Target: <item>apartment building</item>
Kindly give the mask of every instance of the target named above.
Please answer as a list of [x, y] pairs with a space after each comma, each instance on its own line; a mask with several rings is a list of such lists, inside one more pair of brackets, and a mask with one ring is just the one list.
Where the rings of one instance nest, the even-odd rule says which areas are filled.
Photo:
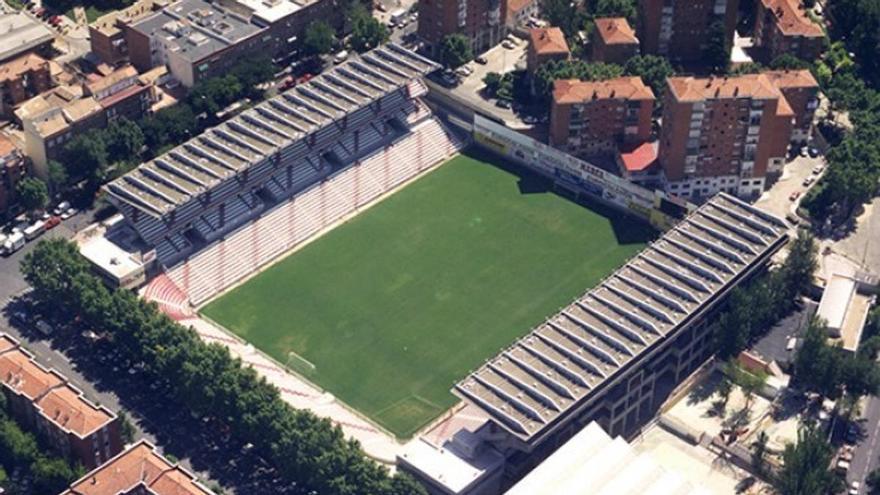
[[257, 26], [241, 15], [203, 0], [182, 0], [127, 26], [125, 36], [131, 62], [141, 73], [166, 64], [174, 78], [188, 88], [202, 80], [226, 74], [239, 60], [272, 53], [271, 40], [265, 29]]
[[26, 176], [27, 171], [25, 158], [21, 150], [16, 147], [10, 138], [0, 133], [0, 217], [8, 217], [10, 207], [17, 203], [17, 196], [16, 187], [19, 181]]
[[533, 75], [539, 66], [551, 60], [565, 60], [569, 58], [570, 52], [563, 32], [558, 27], [550, 27], [548, 28], [538, 28], [529, 30], [529, 44], [527, 48], [527, 70], [530, 75]]
[[81, 392], [68, 382], [64, 376], [39, 364], [30, 353], [21, 347], [17, 341], [6, 335], [0, 335], [0, 383], [11, 413], [28, 428], [36, 432], [62, 455], [79, 462], [89, 469], [99, 466], [122, 450], [123, 445], [119, 418], [113, 412], [86, 399]]
[[742, 197], [755, 197], [765, 189], [768, 174], [775, 174], [781, 171], [788, 149], [795, 115], [782, 93], [765, 74], [752, 74], [735, 77], [711, 78], [674, 77], [667, 80], [659, 154], [667, 192], [697, 200], [708, 198], [721, 190]]
[[104, 109], [94, 97], [83, 95], [82, 87], [65, 85], [54, 88], [21, 104], [15, 112], [16, 117], [21, 123], [24, 135], [25, 152], [32, 164], [34, 174], [44, 180], [48, 180], [48, 161], [60, 158], [65, 143], [77, 135], [87, 130], [106, 126], [107, 121]]
[[702, 58], [710, 38], [713, 24], [719, 22], [723, 24], [725, 37], [728, 43], [732, 43], [737, 20], [738, 0], [639, 0], [639, 16], [638, 37], [642, 44], [642, 52], [647, 54], [662, 55], [679, 62], [697, 62]]
[[770, 61], [783, 54], [790, 54], [809, 61], [814, 61], [821, 54], [824, 44], [824, 34], [819, 24], [813, 22], [809, 17], [805, 8], [800, 0], [758, 0], [754, 31], [754, 45], [760, 48], [765, 61]]
[[84, 95], [94, 97], [104, 110], [108, 122], [124, 117], [130, 120], [136, 120], [149, 113], [152, 104], [156, 99], [156, 88], [151, 84], [147, 84], [142, 81], [136, 69], [130, 65], [125, 65], [105, 76], [92, 76], [84, 85]]
[[430, 52], [435, 56], [439, 55], [440, 44], [447, 35], [458, 33], [465, 35], [470, 41], [474, 53], [481, 53], [501, 42], [506, 30], [502, 13], [506, 11], [506, 0], [420, 0], [418, 4], [419, 12], [418, 35], [423, 39]]
[[8, 61], [0, 66], [0, 115], [10, 116], [17, 105], [30, 98], [49, 89], [52, 83], [48, 61], [36, 54], [30, 53]]
[[73, 483], [60, 495], [147, 495], [213, 495], [212, 491], [198, 481], [194, 475], [179, 465], [170, 461], [159, 453], [155, 447], [146, 440], [142, 440], [136, 444]]
[[592, 34], [592, 60], [599, 62], [613, 63], [623, 65], [630, 58], [638, 54], [639, 50], [639, 41], [634, 31], [626, 19], [622, 18], [599, 18], [594, 21], [595, 27]]
[[550, 127], [550, 144], [576, 156], [587, 157], [614, 153], [618, 146], [646, 141], [651, 134], [651, 119], [655, 98], [650, 88], [638, 77], [623, 77], [604, 81], [590, 82], [575, 80], [559, 80], [554, 83], [551, 106]]
[[100, 17], [96, 21], [89, 25], [89, 30], [91, 51], [104, 63], [116, 67], [130, 62], [128, 47], [125, 37], [125, 31], [128, 25], [152, 14], [168, 5], [171, 1], [165, 0], [140, 0], [126, 8], [112, 11]]
[[818, 106], [818, 94], [819, 88], [818, 83], [809, 70], [781, 70], [777, 71], [767, 71], [763, 74], [780, 90], [794, 113], [794, 120], [791, 138], [792, 144], [803, 144], [809, 139], [816, 110]]

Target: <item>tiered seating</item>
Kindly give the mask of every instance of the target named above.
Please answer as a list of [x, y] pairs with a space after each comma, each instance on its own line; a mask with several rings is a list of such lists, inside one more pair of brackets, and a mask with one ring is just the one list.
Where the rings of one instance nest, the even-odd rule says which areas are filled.
[[414, 128], [411, 133], [391, 144], [364, 157], [358, 164], [343, 169], [319, 184], [313, 182], [318, 173], [305, 163], [295, 169], [294, 174], [309, 174], [313, 178], [310, 185], [288, 201], [284, 202], [178, 265], [168, 271], [168, 276], [187, 294], [192, 304], [199, 305], [219, 292], [252, 273], [273, 259], [343, 219], [365, 205], [458, 150], [463, 144], [434, 119], [430, 119]]
[[284, 184], [278, 180], [277, 176], [273, 176], [266, 184], [266, 188], [274, 200], [280, 200], [286, 197], [285, 188], [282, 184]]

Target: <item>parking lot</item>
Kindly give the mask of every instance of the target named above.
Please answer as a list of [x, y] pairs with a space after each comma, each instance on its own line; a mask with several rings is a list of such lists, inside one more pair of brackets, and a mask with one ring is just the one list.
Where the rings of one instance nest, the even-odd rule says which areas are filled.
[[520, 69], [525, 69], [527, 41], [521, 39], [511, 48], [506, 48], [500, 44], [479, 56], [487, 62], [483, 64], [473, 61], [464, 65], [470, 73], [464, 77], [460, 77], [460, 83], [449, 91], [469, 104], [483, 112], [503, 119], [509, 127], [518, 128], [527, 127], [516, 114], [512, 108], [504, 108], [497, 106], [497, 100], [488, 98], [483, 92], [485, 75], [491, 72], [502, 74]]
[[784, 217], [794, 212], [806, 192], [814, 185], [824, 169], [826, 162], [822, 155], [810, 156], [803, 156], [799, 153], [795, 158], [785, 164], [782, 176], [771, 188], [764, 192], [756, 203], [756, 205], [772, 213]]

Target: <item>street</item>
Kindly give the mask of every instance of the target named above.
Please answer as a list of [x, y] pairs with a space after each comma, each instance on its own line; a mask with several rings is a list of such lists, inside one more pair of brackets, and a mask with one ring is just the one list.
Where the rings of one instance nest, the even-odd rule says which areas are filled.
[[880, 467], [880, 430], [880, 398], [869, 396], [865, 402], [860, 421], [863, 437], [856, 446], [847, 479], [847, 483], [857, 481], [861, 484], [859, 494], [867, 494], [865, 479], [871, 471]]
[[[817, 166], [826, 166], [825, 158], [821, 156], [815, 157], [803, 156], [799, 155], [784, 165], [784, 171], [779, 180], [756, 201], [757, 206], [777, 215], [784, 217], [793, 212], [807, 191], [815, 182], [809, 186], [804, 186], [803, 181], [812, 175], [813, 169]], [[799, 194], [793, 202], [791, 197], [795, 193]]]

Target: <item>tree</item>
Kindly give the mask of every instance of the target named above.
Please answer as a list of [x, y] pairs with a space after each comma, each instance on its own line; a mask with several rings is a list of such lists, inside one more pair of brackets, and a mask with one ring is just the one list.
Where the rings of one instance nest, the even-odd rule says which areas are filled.
[[844, 483], [829, 469], [834, 452], [833, 448], [829, 445], [822, 431], [813, 424], [804, 425], [799, 431], [797, 444], [787, 444], [782, 455], [783, 467], [773, 481], [774, 486], [780, 495], [811, 495], [829, 493], [837, 493]]
[[95, 180], [101, 177], [108, 163], [108, 153], [102, 130], [92, 129], [73, 138], [64, 147], [63, 155], [68, 174], [78, 178], [87, 178]]
[[160, 110], [154, 115], [145, 119], [142, 124], [146, 144], [151, 150], [158, 149], [168, 144], [177, 144], [199, 133], [199, 125], [194, 113], [189, 105], [177, 105]]
[[138, 161], [141, 150], [144, 144], [144, 135], [140, 127], [134, 122], [125, 118], [121, 118], [109, 124], [105, 131], [104, 136], [108, 154], [109, 162], [128, 161]]
[[599, 62], [589, 63], [579, 60], [552, 60], [539, 66], [535, 73], [534, 78], [535, 91], [543, 100], [549, 100], [553, 87], [553, 82], [562, 79], [577, 79], [589, 81], [600, 81], [620, 77], [623, 73], [623, 68], [618, 65]]
[[635, 25], [637, 18], [637, 10], [635, 1], [631, 0], [596, 0], [594, 8], [591, 11], [595, 18], [606, 17], [625, 17], [631, 25]]
[[216, 118], [217, 113], [243, 96], [243, 87], [240, 81], [232, 74], [225, 75], [227, 76], [211, 78], [197, 84], [193, 87], [188, 96], [188, 101], [193, 110], [197, 114], [205, 113], [209, 119]]
[[77, 478], [77, 473], [83, 470], [73, 470], [65, 460], [58, 458], [49, 458], [40, 456], [36, 459], [31, 467], [31, 472], [33, 476], [34, 487], [37, 493], [59, 493], [69, 486], [69, 484]]
[[567, 38], [573, 37], [577, 32], [584, 25], [585, 21], [584, 15], [577, 9], [576, 3], [569, 0], [541, 0], [541, 14], [546, 18], [550, 25], [557, 27], [562, 30]]
[[765, 70], [765, 69], [760, 63], [756, 62], [747, 62], [731, 68], [727, 72], [728, 75], [733, 76], [737, 76], [749, 74], [756, 74], [761, 72]]
[[840, 379], [840, 354], [833, 348], [826, 345], [827, 335], [827, 329], [824, 322], [814, 317], [809, 323], [804, 333], [800, 347], [795, 355], [793, 366], [793, 376], [802, 387], [830, 398], [836, 398]]
[[753, 469], [758, 476], [762, 477], [766, 474], [767, 464], [766, 458], [767, 452], [767, 445], [770, 437], [763, 430], [759, 432], [751, 446], [752, 459], [751, 460]]
[[664, 57], [653, 55], [638, 55], [629, 59], [624, 66], [623, 70], [626, 75], [640, 77], [652, 90], [659, 101], [666, 88], [666, 79], [674, 75], [674, 69], [668, 60]]
[[387, 27], [381, 23], [369, 13], [362, 3], [357, 0], [353, 2], [348, 15], [352, 28], [350, 42], [355, 51], [360, 52], [364, 52], [375, 47], [388, 40], [389, 34]]
[[449, 68], [455, 69], [474, 59], [469, 39], [462, 34], [454, 33], [444, 37], [441, 43], [440, 54], [441, 61]]
[[865, 484], [868, 486], [868, 495], [880, 495], [880, 469], [873, 469], [868, 475], [865, 480]]
[[500, 86], [502, 78], [501, 74], [494, 72], [489, 72], [483, 77], [483, 82], [485, 86], [485, 90], [489, 96], [493, 96], [495, 95]]
[[728, 308], [718, 319], [716, 330], [715, 339], [718, 357], [724, 360], [736, 357], [741, 351], [747, 347], [752, 324], [751, 315], [751, 299], [746, 289], [738, 287], [732, 291], [729, 299]]
[[703, 59], [710, 68], [718, 72], [724, 72], [729, 64], [730, 54], [731, 49], [723, 20], [716, 20], [709, 25], [708, 32], [708, 37]]
[[119, 411], [118, 415], [120, 419], [120, 425], [121, 437], [124, 443], [128, 444], [133, 442], [135, 438], [136, 430], [129, 417], [124, 411]]
[[817, 251], [817, 246], [811, 233], [805, 229], [799, 229], [797, 236], [789, 245], [789, 253], [779, 272], [784, 281], [784, 297], [792, 298], [808, 292], [813, 282], [813, 275], [818, 268]]
[[791, 54], [785, 53], [774, 58], [769, 64], [769, 68], [775, 70], [793, 70], [810, 69], [812, 64]]
[[65, 167], [57, 161], [53, 160], [48, 160], [48, 184], [52, 194], [58, 194], [64, 191], [68, 185], [69, 177]]
[[49, 198], [48, 193], [48, 189], [45, 182], [35, 177], [27, 177], [18, 182], [16, 189], [20, 201], [22, 205], [27, 211], [32, 212], [45, 209], [48, 204]]
[[303, 50], [308, 55], [315, 56], [330, 53], [336, 43], [335, 32], [327, 22], [323, 21], [317, 21], [308, 25], [303, 37]]
[[249, 58], [239, 61], [233, 68], [231, 73], [238, 81], [245, 93], [249, 93], [253, 96], [257, 96], [256, 87], [273, 79], [277, 69], [268, 56], [258, 56], [253, 58]]

